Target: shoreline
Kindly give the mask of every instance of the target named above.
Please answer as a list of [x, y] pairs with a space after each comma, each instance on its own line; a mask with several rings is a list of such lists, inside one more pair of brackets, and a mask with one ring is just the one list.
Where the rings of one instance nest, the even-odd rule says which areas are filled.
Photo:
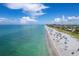
[[45, 37], [47, 48], [48, 48], [49, 56], [58, 56], [59, 54], [56, 47], [54, 43], [51, 39], [52, 39], [50, 36], [46, 25], [44, 26], [45, 28]]

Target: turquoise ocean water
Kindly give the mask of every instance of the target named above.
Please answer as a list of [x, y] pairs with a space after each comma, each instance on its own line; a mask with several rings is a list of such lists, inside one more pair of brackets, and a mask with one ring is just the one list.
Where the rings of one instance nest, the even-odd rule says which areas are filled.
[[0, 25], [0, 55], [3, 56], [41, 56], [48, 55], [48, 51], [46, 46], [45, 37], [45, 30], [43, 25]]

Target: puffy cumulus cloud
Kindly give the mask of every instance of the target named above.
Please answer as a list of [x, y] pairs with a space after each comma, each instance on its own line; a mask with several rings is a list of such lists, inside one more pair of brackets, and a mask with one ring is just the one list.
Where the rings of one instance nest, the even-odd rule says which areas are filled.
[[61, 20], [61, 18], [55, 18], [54, 21], [56, 22], [60, 22]]
[[43, 4], [37, 3], [39, 4], [35, 3], [7, 3], [5, 6], [11, 9], [21, 9], [25, 12], [29, 12], [32, 16], [39, 16], [45, 14], [43, 11], [43, 9], [49, 8]]
[[[35, 3], [6, 3], [5, 6], [10, 9], [21, 9], [23, 11], [21, 12], [28, 13], [29, 13], [28, 16], [20, 18], [19, 23], [24, 24], [31, 23], [34, 22], [32, 23], [37, 22], [36, 17], [46, 14], [46, 13], [43, 12], [44, 8], [45, 9], [50, 7], [43, 5], [45, 4]], [[28, 17], [29, 16], [31, 17]], [[15, 22], [15, 21], [14, 20], [14, 22]], [[16, 20], [16, 22], [17, 22], [17, 21]]]
[[68, 16], [67, 18], [70, 20], [77, 19], [79, 19], [79, 16]]
[[29, 17], [23, 17], [21, 18], [20, 19], [20, 24], [28, 24], [31, 23], [29, 24], [33, 23], [32, 24], [38, 21], [34, 19]]
[[78, 24], [79, 26], [79, 16], [68, 16], [67, 19], [68, 19], [68, 23], [73, 24]]
[[59, 18], [55, 18], [52, 22], [52, 23], [59, 24], [79, 24], [79, 16], [63, 16]]
[[53, 19], [52, 23], [57, 24], [64, 24], [68, 22], [68, 18], [67, 20], [66, 18], [63, 14], [62, 17], [58, 18], [54, 18], [54, 21]]
[[57, 22], [63, 22], [67, 21], [67, 20], [63, 14], [62, 18], [55, 18], [54, 21]]
[[17, 3], [19, 4], [15, 3], [6, 3], [5, 6], [11, 9], [21, 9], [23, 4]]

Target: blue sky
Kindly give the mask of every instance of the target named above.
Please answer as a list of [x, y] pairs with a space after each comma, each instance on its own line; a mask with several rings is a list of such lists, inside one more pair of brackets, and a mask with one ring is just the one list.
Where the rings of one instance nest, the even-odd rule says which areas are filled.
[[5, 4], [0, 4], [0, 24], [31, 24], [32, 23], [37, 24], [38, 22], [38, 24], [53, 23], [63, 23], [61, 22], [66, 23], [71, 23], [69, 22], [75, 23], [75, 24], [79, 22], [79, 4], [75, 3], [76, 4], [70, 3], [71, 4], [65, 3], [67, 4], [63, 3], [51, 3], [37, 4], [15, 4], [11, 3], [13, 4], [9, 3], [7, 4], [3, 3]]

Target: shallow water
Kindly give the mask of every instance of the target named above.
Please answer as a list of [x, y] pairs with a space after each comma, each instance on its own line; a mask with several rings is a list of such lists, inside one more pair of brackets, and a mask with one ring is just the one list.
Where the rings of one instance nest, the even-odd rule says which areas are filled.
[[17, 56], [18, 54], [18, 56], [22, 55], [23, 56], [34, 56], [32, 55], [36, 56], [40, 55], [38, 56], [47, 55], [48, 55], [48, 51], [46, 46], [45, 37], [45, 32], [44, 25], [0, 25], [0, 55], [6, 55], [4, 56], [8, 55], [11, 56], [9, 55], [14, 56], [12, 55]]

